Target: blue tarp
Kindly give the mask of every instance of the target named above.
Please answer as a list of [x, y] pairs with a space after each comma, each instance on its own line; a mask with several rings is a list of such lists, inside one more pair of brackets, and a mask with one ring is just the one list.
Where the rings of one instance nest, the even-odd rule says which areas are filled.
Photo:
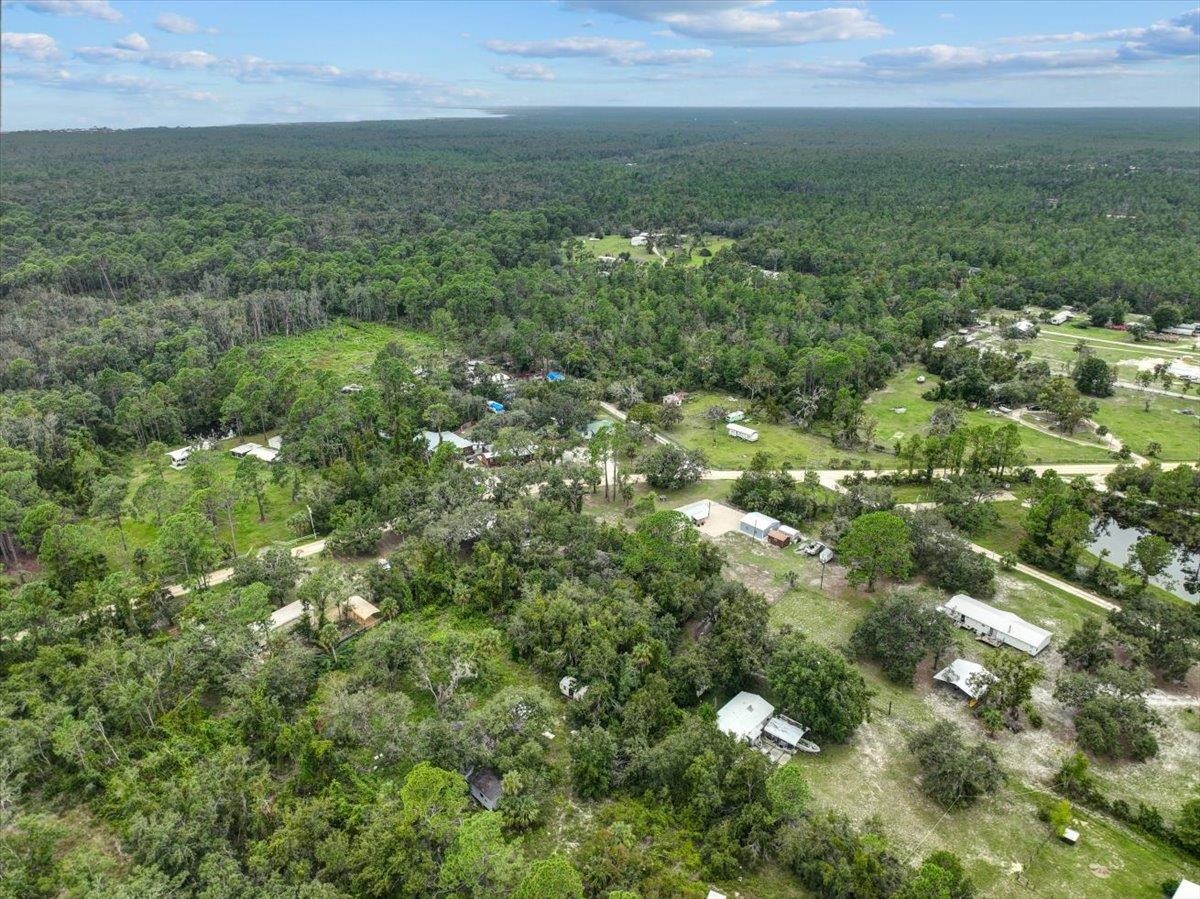
[[493, 400], [489, 400], [485, 402], [490, 411], [494, 413], [501, 413], [505, 411], [505, 405]]
[[564, 373], [557, 371], [549, 371], [546, 376], [546, 380], [553, 382], [563, 381], [566, 377]]

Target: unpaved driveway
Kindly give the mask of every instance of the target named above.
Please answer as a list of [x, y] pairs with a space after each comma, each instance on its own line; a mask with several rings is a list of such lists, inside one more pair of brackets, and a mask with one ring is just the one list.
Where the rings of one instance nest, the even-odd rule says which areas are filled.
[[732, 531], [737, 531], [739, 523], [744, 513], [727, 505], [715, 501], [711, 503], [710, 515], [706, 522], [698, 527], [699, 531], [707, 536], [715, 538]]

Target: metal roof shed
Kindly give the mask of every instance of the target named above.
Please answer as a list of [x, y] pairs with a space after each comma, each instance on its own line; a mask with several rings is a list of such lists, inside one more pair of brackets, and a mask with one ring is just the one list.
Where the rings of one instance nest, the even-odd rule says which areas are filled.
[[702, 500], [679, 507], [674, 510], [688, 518], [694, 524], [699, 525], [704, 523], [710, 516], [712, 503], [708, 500]]
[[988, 690], [989, 682], [983, 678], [994, 679], [990, 672], [980, 664], [964, 659], [956, 659], [933, 676], [935, 680], [955, 686], [973, 700], [978, 700]]
[[739, 532], [758, 540], [765, 540], [769, 532], [779, 527], [780, 522], [776, 519], [759, 512], [751, 512], [742, 517], [739, 523]]
[[499, 804], [502, 794], [502, 784], [499, 775], [489, 767], [470, 772], [467, 778], [470, 795], [486, 810], [495, 811]]

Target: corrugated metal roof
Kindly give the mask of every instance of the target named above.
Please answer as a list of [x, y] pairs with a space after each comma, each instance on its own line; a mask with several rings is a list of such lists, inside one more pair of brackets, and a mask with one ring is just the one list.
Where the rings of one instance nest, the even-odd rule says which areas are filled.
[[964, 594], [959, 594], [952, 597], [943, 607], [955, 611], [991, 628], [998, 632], [1007, 634], [1030, 646], [1039, 647], [1054, 635], [1051, 632], [1028, 622], [1013, 613], [999, 609]]

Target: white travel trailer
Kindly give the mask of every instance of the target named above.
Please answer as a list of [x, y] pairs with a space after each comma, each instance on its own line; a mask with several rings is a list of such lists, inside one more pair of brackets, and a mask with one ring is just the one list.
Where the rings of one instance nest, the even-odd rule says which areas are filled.
[[759, 435], [757, 431], [751, 428], [735, 423], [729, 423], [726, 427], [729, 436], [749, 442], [755, 442], [759, 439]]

